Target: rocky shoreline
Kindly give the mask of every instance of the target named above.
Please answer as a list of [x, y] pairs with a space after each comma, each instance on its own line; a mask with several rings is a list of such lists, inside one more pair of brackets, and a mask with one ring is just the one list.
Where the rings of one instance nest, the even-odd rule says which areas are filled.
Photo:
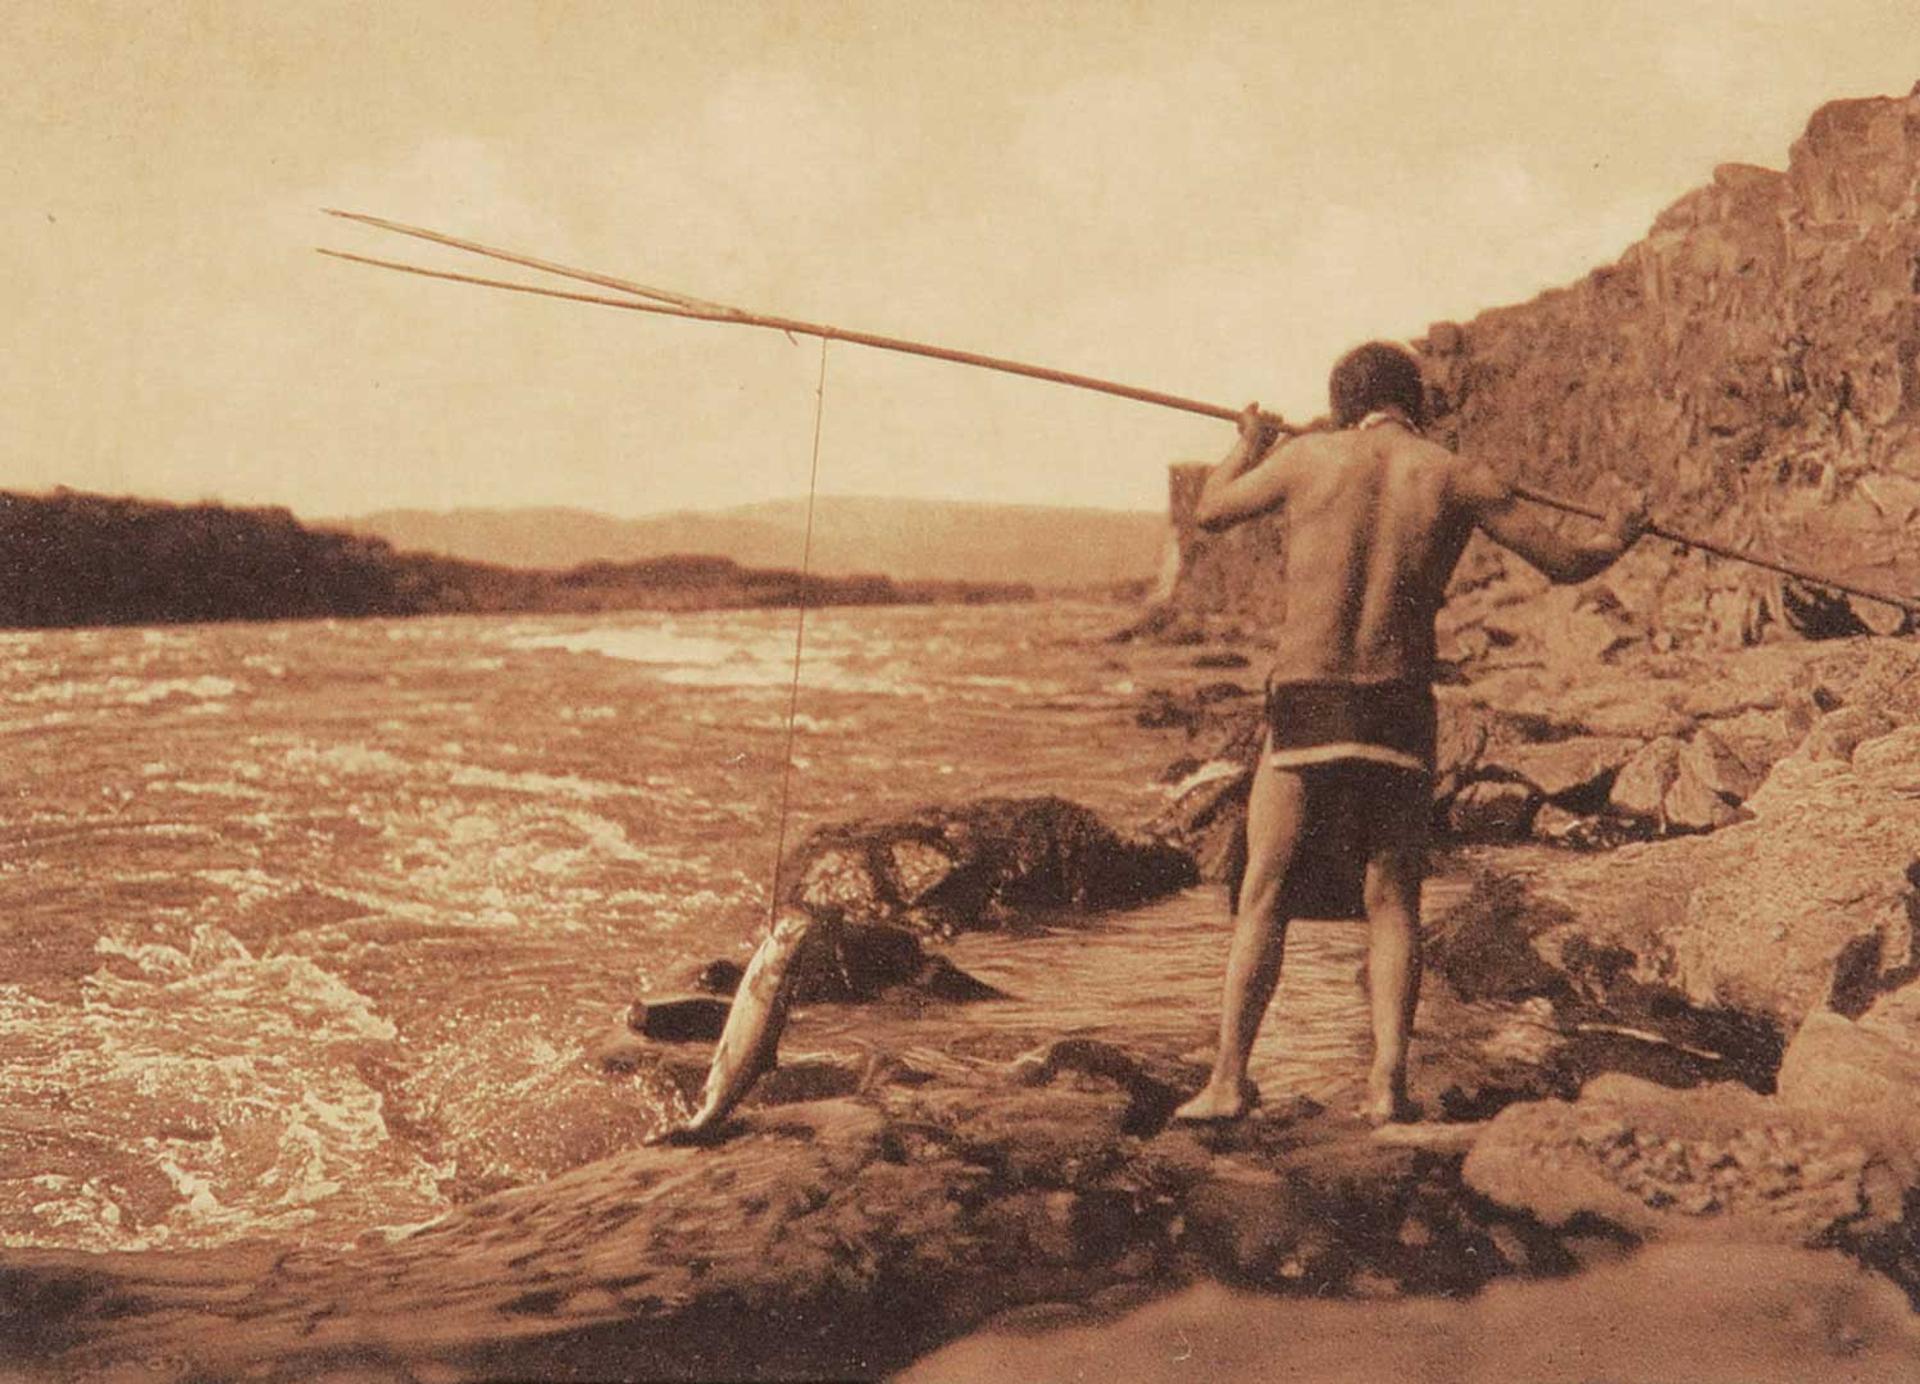
[[[763, 1081], [716, 1147], [632, 1149], [549, 1181], [483, 1197], [418, 1233], [341, 1250], [246, 1247], [178, 1254], [8, 1253], [0, 1263], [5, 1357], [53, 1376], [374, 1378], [877, 1376], [990, 1324], [1033, 1329], [1108, 1318], [1188, 1285], [1214, 1283], [1290, 1298], [1462, 1297], [1500, 1280], [1562, 1275], [1648, 1244], [1714, 1242], [1839, 1250], [1920, 1302], [1920, 1005], [1913, 931], [1920, 895], [1920, 648], [1898, 640], [1772, 644], [1704, 662], [1632, 646], [1516, 680], [1496, 670], [1445, 692], [1446, 745], [1435, 818], [1472, 885], [1431, 913], [1414, 1087], [1428, 1120], [1376, 1134], [1351, 1115], [1278, 1091], [1244, 1124], [1214, 1131], [1167, 1127], [1167, 1114], [1202, 1077], [1198, 1055], [1037, 1032], [948, 1061], [922, 1051], [794, 1060]], [[802, 970], [808, 1002], [849, 1004], [906, 991], [940, 1004], [993, 993], [940, 954], [954, 932], [1128, 905], [1227, 871], [1254, 696], [1216, 690], [1253, 647], [1208, 637], [1206, 645], [1141, 640], [1125, 654], [1169, 753], [1169, 808], [1130, 834], [1061, 799], [992, 799], [823, 829], [794, 853], [785, 898], [827, 924]], [[587, 1058], [615, 1084], [649, 1063], [694, 1086], [724, 1000], [655, 1000], [620, 1039], [596, 1043]], [[1483, 784], [1520, 785], [1540, 798], [1527, 841], [1486, 837], [1460, 803]], [[1628, 770], [1658, 748], [1677, 769], [1661, 795], [1633, 796]], [[1579, 840], [1538, 827], [1548, 805], [1595, 825]], [[1681, 809], [1705, 787], [1728, 810], [1695, 822]], [[719, 962], [689, 983], [721, 995], [732, 978]]]

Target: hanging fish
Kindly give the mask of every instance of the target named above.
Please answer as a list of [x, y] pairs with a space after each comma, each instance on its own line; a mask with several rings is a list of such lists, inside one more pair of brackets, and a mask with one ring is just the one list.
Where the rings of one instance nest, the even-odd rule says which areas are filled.
[[793, 962], [816, 920], [797, 909], [781, 913], [747, 965], [715, 1049], [705, 1086], [702, 1105], [687, 1123], [651, 1141], [677, 1144], [705, 1142], [715, 1138], [721, 1125], [764, 1074], [776, 1066], [779, 1039], [786, 1024], [794, 975]]

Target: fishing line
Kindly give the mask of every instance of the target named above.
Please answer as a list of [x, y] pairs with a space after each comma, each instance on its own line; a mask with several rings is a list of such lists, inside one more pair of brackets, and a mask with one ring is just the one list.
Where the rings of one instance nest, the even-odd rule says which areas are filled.
[[800, 684], [810, 575], [824, 402], [828, 341], [822, 337], [816, 393], [816, 407], [805, 523], [792, 675], [790, 690], [773, 877], [769, 892], [768, 921], [771, 927], [778, 906], [780, 873], [789, 814], [793, 758], [797, 729], [797, 706]]

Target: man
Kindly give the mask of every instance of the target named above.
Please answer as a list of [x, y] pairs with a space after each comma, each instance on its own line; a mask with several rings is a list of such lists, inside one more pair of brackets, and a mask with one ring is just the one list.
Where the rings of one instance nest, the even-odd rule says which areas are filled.
[[1268, 736], [1253, 779], [1247, 817], [1248, 859], [1227, 966], [1219, 1048], [1209, 1083], [1174, 1116], [1192, 1122], [1238, 1119], [1259, 1099], [1245, 1071], [1255, 1035], [1279, 980], [1287, 924], [1333, 894], [1357, 892], [1370, 926], [1369, 982], [1374, 1051], [1363, 1114], [1375, 1124], [1414, 1118], [1406, 1083], [1407, 1047], [1419, 986], [1419, 901], [1431, 804], [1435, 717], [1431, 688], [1438, 614], [1452, 570], [1476, 527], [1560, 584], [1583, 581], [1606, 569], [1635, 543], [1648, 522], [1640, 506], [1610, 510], [1604, 534], [1583, 543], [1567, 540], [1525, 507], [1492, 471], [1422, 438], [1426, 401], [1418, 363], [1398, 346], [1370, 342], [1339, 360], [1329, 381], [1335, 431], [1300, 434], [1277, 446], [1270, 420], [1251, 404], [1240, 418], [1240, 441], [1204, 483], [1196, 521], [1211, 532], [1278, 510], [1287, 523], [1282, 555], [1286, 600], [1268, 692]]

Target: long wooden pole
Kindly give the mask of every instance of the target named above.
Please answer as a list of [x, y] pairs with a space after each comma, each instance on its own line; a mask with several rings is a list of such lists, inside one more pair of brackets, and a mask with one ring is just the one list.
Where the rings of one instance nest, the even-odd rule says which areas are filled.
[[[547, 272], [632, 293], [643, 293], [657, 301], [640, 302], [567, 292], [507, 281], [434, 270], [373, 257], [323, 249], [319, 252], [340, 259], [451, 281], [670, 316], [759, 327], [972, 366], [1100, 392], [1132, 400], [1230, 420], [1238, 419], [1241, 411], [1180, 396], [1004, 358], [718, 305], [692, 306], [668, 303], [653, 292], [583, 271], [543, 265]], [[475, 252], [517, 263], [530, 263], [526, 258], [479, 249]]]
[[[670, 317], [756, 327], [946, 361], [1084, 389], [1229, 421], [1238, 421], [1240, 409], [1010, 359], [774, 315], [756, 313], [505, 250], [423, 228], [364, 214], [328, 209], [330, 215], [632, 295], [620, 299], [441, 270], [326, 248], [318, 252], [331, 258], [452, 282]], [[1808, 583], [1920, 615], [1920, 600], [1879, 591], [1656, 524], [1649, 525], [1647, 533], [1678, 545], [1774, 572]], [[1607, 518], [1599, 509], [1516, 483], [1513, 494], [1528, 501], [1598, 521]], [[1303, 430], [1273, 419], [1282, 429], [1297, 434]]]
[[674, 292], [484, 244], [425, 228], [367, 214], [323, 207], [324, 214], [552, 274], [636, 295], [694, 312], [732, 318], [744, 316], [739, 310]]

